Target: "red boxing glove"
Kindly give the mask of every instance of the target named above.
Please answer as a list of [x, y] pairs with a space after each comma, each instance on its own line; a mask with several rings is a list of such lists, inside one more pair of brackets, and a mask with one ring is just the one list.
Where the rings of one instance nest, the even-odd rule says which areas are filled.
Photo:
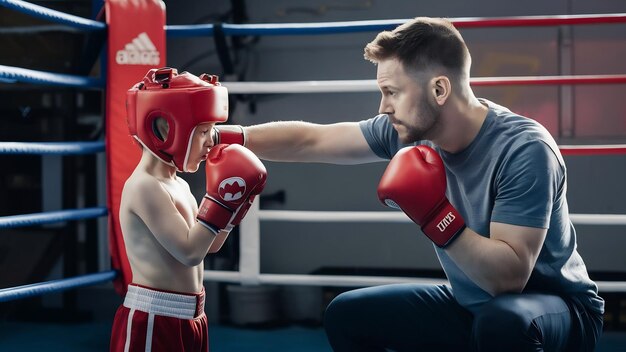
[[234, 144], [245, 145], [245, 133], [243, 127], [239, 125], [222, 125], [220, 126], [215, 126], [213, 129], [213, 139], [214, 145], [223, 144]]
[[267, 172], [262, 162], [251, 151], [244, 147], [236, 144], [231, 145], [219, 144], [210, 149], [206, 163], [206, 193], [199, 207], [197, 220], [216, 234], [223, 229], [229, 231], [240, 223], [257, 195], [261, 193], [266, 183]]
[[378, 190], [378, 197], [385, 205], [402, 210], [413, 221], [420, 226], [423, 232], [438, 246], [443, 248], [452, 242], [465, 228], [465, 221], [458, 212], [449, 202], [445, 195], [446, 187], [446, 176], [443, 162], [437, 152], [426, 146], [402, 148], [391, 160], [379, 183]]

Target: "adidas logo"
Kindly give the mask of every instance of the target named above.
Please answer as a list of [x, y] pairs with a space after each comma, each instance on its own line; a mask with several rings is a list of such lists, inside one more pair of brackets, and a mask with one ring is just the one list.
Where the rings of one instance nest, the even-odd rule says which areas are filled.
[[158, 66], [160, 61], [160, 55], [153, 43], [145, 32], [144, 31], [129, 43], [125, 45], [124, 49], [117, 51], [116, 56], [116, 62], [121, 65], [145, 65]]

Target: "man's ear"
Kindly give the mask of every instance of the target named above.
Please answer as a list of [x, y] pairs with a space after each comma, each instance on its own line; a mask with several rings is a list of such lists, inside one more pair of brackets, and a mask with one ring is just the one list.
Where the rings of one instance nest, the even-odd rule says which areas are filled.
[[447, 100], [451, 94], [451, 84], [449, 78], [446, 76], [436, 76], [431, 79], [431, 86], [435, 101], [441, 106], [444, 105]]

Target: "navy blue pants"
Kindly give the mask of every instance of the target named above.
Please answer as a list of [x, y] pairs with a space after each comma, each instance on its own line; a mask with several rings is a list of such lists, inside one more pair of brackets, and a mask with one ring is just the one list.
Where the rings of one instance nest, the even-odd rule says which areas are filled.
[[449, 287], [417, 284], [399, 284], [364, 288], [346, 292], [336, 297], [327, 308], [324, 319], [324, 323], [329, 342], [335, 352], [399, 351], [508, 351], [592, 351], [602, 331], [602, 314], [590, 314], [582, 307], [555, 295], [540, 293], [504, 294], [496, 297], [482, 306], [476, 314], [471, 313], [456, 302]]

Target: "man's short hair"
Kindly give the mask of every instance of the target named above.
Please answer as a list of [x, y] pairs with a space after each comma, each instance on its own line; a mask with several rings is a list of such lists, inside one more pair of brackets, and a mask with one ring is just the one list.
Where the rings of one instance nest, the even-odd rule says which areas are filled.
[[417, 17], [399, 26], [392, 31], [384, 31], [378, 34], [374, 40], [366, 45], [364, 52], [364, 58], [374, 63], [393, 58], [398, 59], [407, 71], [418, 72], [435, 68], [443, 68], [450, 74], [469, 74], [469, 66], [471, 59], [466, 45], [460, 33], [449, 20], [442, 18]]

